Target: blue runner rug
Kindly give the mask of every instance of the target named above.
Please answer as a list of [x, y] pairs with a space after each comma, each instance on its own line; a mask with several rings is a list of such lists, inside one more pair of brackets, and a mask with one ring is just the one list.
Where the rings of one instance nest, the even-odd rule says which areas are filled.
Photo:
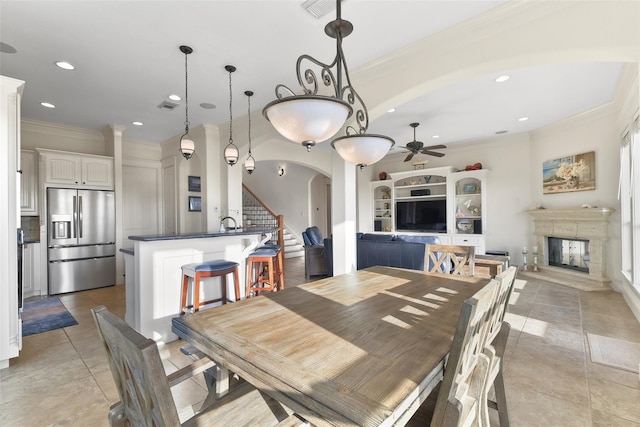
[[22, 318], [22, 332], [23, 337], [70, 326], [77, 325], [78, 323], [75, 318], [71, 315], [57, 297], [31, 301], [24, 303]]

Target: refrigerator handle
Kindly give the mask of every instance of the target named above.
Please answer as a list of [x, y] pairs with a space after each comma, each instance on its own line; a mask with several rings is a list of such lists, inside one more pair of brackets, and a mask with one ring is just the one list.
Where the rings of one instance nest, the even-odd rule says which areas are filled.
[[83, 238], [83, 211], [82, 200], [82, 196], [79, 196], [79, 210], [78, 208], [79, 216], [79, 222], [78, 220], [79, 228], [79, 238]]
[[73, 238], [77, 238], [77, 225], [78, 221], [77, 206], [77, 197], [73, 195]]

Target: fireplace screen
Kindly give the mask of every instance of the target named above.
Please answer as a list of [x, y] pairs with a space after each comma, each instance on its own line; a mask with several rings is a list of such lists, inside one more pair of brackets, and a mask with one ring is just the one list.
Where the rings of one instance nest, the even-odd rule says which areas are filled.
[[550, 237], [548, 239], [548, 255], [549, 265], [589, 273], [589, 242], [585, 240], [574, 240]]

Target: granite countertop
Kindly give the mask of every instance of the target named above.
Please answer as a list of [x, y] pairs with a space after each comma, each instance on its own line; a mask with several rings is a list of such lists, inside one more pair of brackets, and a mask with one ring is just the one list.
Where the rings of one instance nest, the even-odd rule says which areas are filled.
[[158, 234], [154, 235], [132, 236], [127, 237], [129, 240], [138, 241], [148, 241], [173, 240], [196, 239], [201, 238], [224, 237], [238, 235], [251, 235], [267, 233], [275, 233], [279, 230], [276, 228], [268, 228], [248, 227], [236, 230], [230, 230], [223, 232], [208, 233], [204, 232], [198, 233], [189, 233], [173, 235], [164, 235]]

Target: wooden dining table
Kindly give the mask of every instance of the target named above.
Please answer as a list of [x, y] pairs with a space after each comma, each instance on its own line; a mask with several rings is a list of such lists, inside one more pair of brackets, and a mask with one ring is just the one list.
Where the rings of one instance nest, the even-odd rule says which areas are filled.
[[241, 377], [314, 425], [375, 426], [404, 425], [442, 378], [445, 360], [452, 343], [462, 303], [487, 283], [490, 279], [428, 274], [413, 270], [377, 266], [316, 281], [172, 319], [173, 332], [211, 358], [218, 364]]

